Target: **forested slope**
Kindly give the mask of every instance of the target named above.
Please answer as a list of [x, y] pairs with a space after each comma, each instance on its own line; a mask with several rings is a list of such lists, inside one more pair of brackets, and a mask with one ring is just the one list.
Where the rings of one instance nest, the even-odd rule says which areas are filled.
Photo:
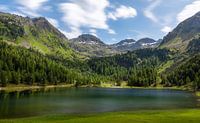
[[81, 70], [75, 69], [70, 68], [68, 63], [68, 66], [63, 65], [63, 64], [49, 58], [43, 55], [42, 54], [31, 49], [27, 49], [22, 47], [9, 45], [6, 43], [1, 41], [0, 44], [0, 85], [5, 86], [10, 83], [17, 84], [27, 84], [31, 85], [35, 84], [39, 85], [52, 84], [64, 83], [73, 84], [95, 84], [100, 82], [100, 80], [98, 76], [93, 74], [81, 72]]

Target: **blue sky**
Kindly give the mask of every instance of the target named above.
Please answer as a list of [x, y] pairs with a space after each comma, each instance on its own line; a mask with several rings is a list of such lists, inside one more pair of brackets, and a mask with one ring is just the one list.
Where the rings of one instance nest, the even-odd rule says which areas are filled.
[[200, 10], [200, 0], [0, 0], [0, 11], [5, 12], [16, 14], [23, 16], [36, 17], [42, 16], [46, 18], [69, 38], [74, 38], [81, 34], [89, 33], [95, 35], [100, 38], [106, 43], [109, 44], [118, 42], [123, 39], [130, 38], [137, 40], [141, 38], [148, 37], [156, 39], [156, 40], [161, 38], [174, 28], [178, 23], [190, 17]]

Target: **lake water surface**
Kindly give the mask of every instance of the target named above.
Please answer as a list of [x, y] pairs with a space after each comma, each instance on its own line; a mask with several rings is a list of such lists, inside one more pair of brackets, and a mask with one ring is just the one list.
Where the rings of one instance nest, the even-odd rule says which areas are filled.
[[7, 118], [35, 116], [40, 115], [59, 114], [66, 113], [70, 114], [95, 113], [103, 112], [120, 111], [150, 110], [172, 109], [193, 108], [198, 108], [199, 104], [197, 97], [193, 94], [189, 92], [177, 90], [165, 90], [143, 89], [117, 89], [95, 88], [53, 88], [55, 89], [33, 91], [29, 90], [20, 92], [16, 92], [6, 93], [0, 90], [0, 118]]

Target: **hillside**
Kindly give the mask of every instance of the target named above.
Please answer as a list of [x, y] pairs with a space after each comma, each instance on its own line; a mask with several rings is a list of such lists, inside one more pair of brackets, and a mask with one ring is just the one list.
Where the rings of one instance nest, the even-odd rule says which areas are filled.
[[200, 88], [200, 55], [194, 55], [196, 56], [192, 57], [184, 63], [178, 66], [173, 72], [164, 74], [162, 77], [162, 84], [164, 84], [166, 86], [187, 86], [193, 90], [199, 90]]
[[186, 52], [187, 50], [188, 45], [192, 40], [200, 37], [200, 12], [191, 17], [192, 18], [187, 19], [179, 24], [175, 29], [166, 36], [163, 38], [163, 42], [161, 43], [160, 48], [167, 48], [181, 52]]
[[107, 76], [120, 85], [120, 82], [124, 81], [128, 82], [129, 87], [130, 86], [155, 86], [157, 81], [157, 69], [159, 65], [168, 60], [171, 53], [171, 52], [165, 49], [142, 49], [131, 52], [129, 52], [125, 54], [117, 55], [109, 57], [99, 58], [90, 59], [87, 63], [92, 71], [100, 75]]
[[45, 18], [41, 17], [32, 19], [28, 17], [25, 18], [20, 16], [15, 15], [6, 13], [0, 13], [0, 40], [2, 40], [10, 44], [24, 47], [28, 49], [30, 48], [34, 50], [38, 51], [44, 54], [49, 55], [65, 58], [73, 60], [74, 59], [81, 58], [81, 56], [75, 52], [72, 48], [69, 47], [68, 39], [57, 29], [50, 24]]
[[9, 84], [14, 84], [19, 85], [17, 84], [38, 85], [56, 85], [61, 83], [64, 84], [84, 85], [89, 84], [100, 84], [101, 80], [104, 80], [104, 78], [95, 74], [91, 73], [87, 71], [87, 67], [80, 63], [76, 64], [76, 67], [74, 67], [75, 62], [73, 65], [67, 64], [65, 62], [57, 61], [31, 49], [27, 49], [23, 47], [19, 46], [8, 45], [7, 43], [0, 41], [0, 86], [6, 86]]

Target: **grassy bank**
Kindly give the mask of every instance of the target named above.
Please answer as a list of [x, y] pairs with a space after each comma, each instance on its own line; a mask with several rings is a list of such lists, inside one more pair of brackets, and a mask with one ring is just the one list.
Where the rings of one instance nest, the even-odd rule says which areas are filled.
[[132, 123], [181, 123], [199, 123], [200, 121], [200, 110], [196, 109], [186, 109], [184, 110], [176, 110], [148, 111], [144, 111], [126, 112], [122, 112], [106, 113], [91, 115], [60, 115], [44, 116], [25, 118], [0, 120], [1, 123], [49, 123], [105, 123]]
[[196, 94], [199, 98], [200, 96], [200, 91], [197, 91]]
[[[45, 88], [43, 89], [56, 88], [60, 88], [75, 87], [73, 84], [67, 84], [51, 85], [40, 86], [34, 85], [27, 85], [21, 84], [17, 85], [11, 84], [5, 87], [0, 87], [0, 91], [2, 90], [8, 92], [20, 91], [29, 90], [34, 90], [41, 89]], [[78, 86], [81, 87], [91, 87], [108, 88], [130, 88], [135, 89], [133, 88], [138, 89], [168, 89], [183, 90], [187, 90], [186, 88], [182, 87], [175, 87], [177, 86], [171, 87], [165, 87], [161, 86], [153, 87], [140, 87], [132, 86], [128, 86], [124, 84], [120, 86], [116, 86], [112, 84], [106, 83], [104, 83], [100, 85], [88, 85]], [[200, 96], [200, 93], [198, 93], [196, 94]]]
[[75, 86], [71, 84], [67, 84], [53, 85], [49, 85], [43, 86], [31, 85], [33, 86], [27, 85], [22, 85], [24, 84], [16, 85], [10, 85], [12, 84], [9, 85], [5, 87], [0, 87], [0, 91], [1, 90], [8, 92], [18, 91], [31, 90], [40, 89], [44, 88], [49, 89], [47, 88], [52, 88], [61, 87], [59, 88], [64, 87], [71, 87]]

